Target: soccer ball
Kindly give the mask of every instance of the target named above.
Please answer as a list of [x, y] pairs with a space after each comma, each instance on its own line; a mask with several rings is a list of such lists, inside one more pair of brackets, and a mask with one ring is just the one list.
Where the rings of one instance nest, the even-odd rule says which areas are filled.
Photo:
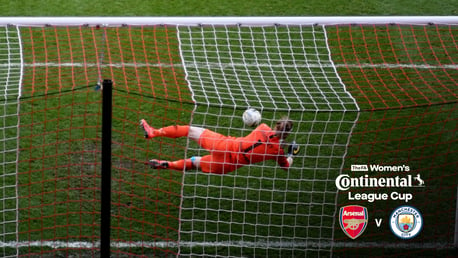
[[261, 113], [257, 110], [253, 108], [250, 108], [245, 111], [244, 112], [242, 118], [245, 125], [251, 127], [259, 125], [261, 121]]

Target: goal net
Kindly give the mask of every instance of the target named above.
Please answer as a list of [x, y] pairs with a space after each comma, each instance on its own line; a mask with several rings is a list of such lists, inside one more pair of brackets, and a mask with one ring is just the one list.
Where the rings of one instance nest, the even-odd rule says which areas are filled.
[[[111, 253], [115, 256], [161, 256], [165, 255], [233, 257], [250, 256], [330, 256], [351, 253], [363, 256], [369, 247], [376, 255], [451, 252], [454, 246], [457, 187], [456, 135], [458, 118], [457, 20], [453, 17], [409, 17], [391, 21], [378, 17], [367, 20], [355, 17], [329, 18], [269, 18], [263, 17], [217, 18], [146, 18], [24, 19], [0, 28], [1, 136], [2, 150], [0, 247], [3, 256], [98, 256], [100, 251], [101, 106], [100, 81], [108, 78], [114, 81], [112, 147]], [[225, 175], [204, 173], [198, 170], [150, 169], [148, 159], [175, 160], [207, 155], [208, 151], [186, 137], [145, 139], [138, 125], [141, 118], [156, 128], [177, 124], [208, 128], [221, 134], [242, 137], [254, 129], [243, 124], [242, 112], [251, 106], [262, 112], [262, 122], [272, 127], [281, 117], [288, 116], [295, 125], [287, 141], [296, 141], [301, 149], [288, 171], [271, 160], [245, 166]], [[390, 229], [390, 214], [402, 204], [421, 210], [424, 226], [420, 233], [410, 241], [396, 237]], [[349, 205], [361, 205], [368, 209], [367, 228], [357, 240], [350, 239], [340, 227], [339, 208]], [[389, 188], [361, 184], [342, 191], [336, 185], [338, 176], [380, 178], [411, 177], [412, 185]], [[387, 194], [387, 200], [363, 199], [369, 195]], [[363, 172], [352, 169], [354, 165], [365, 165], [374, 170]]]
[[[330, 248], [319, 243], [332, 241], [336, 194], [332, 181], [339, 173], [342, 167], [350, 133], [356, 121], [358, 106], [341, 81], [328, 51], [324, 27], [302, 26], [209, 26], [205, 27], [180, 27], [180, 45], [187, 76], [194, 98], [198, 104], [193, 117], [193, 125], [207, 127], [227, 135], [244, 136], [253, 128], [245, 128], [241, 119], [241, 113], [248, 107], [254, 107], [262, 111], [264, 123], [271, 125], [285, 115], [294, 121], [293, 133], [289, 140], [294, 140], [300, 144], [303, 152], [297, 157], [289, 171], [284, 171], [274, 162], [265, 162], [251, 165], [223, 176], [191, 172], [185, 172], [181, 224], [181, 240], [189, 243], [190, 255], [204, 254], [227, 256], [241, 256], [249, 254], [256, 256], [296, 255], [329, 253]], [[202, 149], [191, 144], [188, 148], [189, 155], [206, 155]], [[181, 254], [189, 251], [183, 246]]]
[[5, 249], [2, 244], [7, 242], [16, 240], [17, 230], [17, 210], [18, 206], [17, 189], [17, 175], [19, 123], [19, 100], [21, 88], [21, 82], [22, 68], [19, 64], [21, 63], [21, 56], [20, 45], [17, 28], [13, 28], [2, 26], [0, 29], [0, 89], [1, 93], [0, 100], [0, 141], [1, 147], [0, 170], [0, 216], [1, 220], [0, 225], [0, 244], [1, 250], [0, 255], [5, 255]]

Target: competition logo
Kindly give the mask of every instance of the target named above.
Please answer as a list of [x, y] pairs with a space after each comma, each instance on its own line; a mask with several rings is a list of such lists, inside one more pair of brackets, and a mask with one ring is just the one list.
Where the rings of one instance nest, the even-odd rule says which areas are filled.
[[[410, 166], [406, 165], [398, 165], [358, 164], [352, 164], [351, 167], [352, 174], [341, 174], [337, 176], [335, 182], [336, 188], [340, 191], [347, 191], [348, 201], [365, 201], [370, 202], [391, 200], [408, 202], [414, 199], [414, 195], [412, 192], [414, 188], [420, 188], [425, 187], [425, 182], [419, 173], [415, 175], [402, 172], [410, 172], [411, 170]], [[367, 190], [355, 192], [351, 190], [355, 188], [364, 188]], [[393, 173], [389, 175], [384, 175], [383, 172], [401, 172], [399, 173]], [[386, 189], [381, 192], [369, 190], [369, 189]], [[364, 172], [364, 174], [360, 174], [355, 172]], [[374, 174], [368, 173], [369, 172], [374, 172]], [[408, 192], [404, 191], [409, 188]]]
[[390, 227], [393, 233], [400, 238], [405, 239], [410, 239], [418, 235], [422, 228], [423, 224], [423, 219], [420, 213], [416, 208], [409, 206], [402, 206], [393, 211], [390, 217]]
[[342, 229], [347, 236], [353, 239], [355, 239], [363, 233], [366, 228], [368, 221], [368, 215], [367, 210], [365, 207], [354, 205], [345, 206], [340, 209], [339, 216], [339, 223]]

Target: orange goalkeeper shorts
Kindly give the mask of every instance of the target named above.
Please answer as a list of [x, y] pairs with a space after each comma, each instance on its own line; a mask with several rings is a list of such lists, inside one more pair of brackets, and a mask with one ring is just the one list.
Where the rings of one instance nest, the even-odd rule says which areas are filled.
[[235, 137], [227, 136], [214, 132], [210, 130], [206, 129], [202, 134], [199, 139], [199, 145], [209, 151], [211, 155], [206, 155], [201, 158], [200, 165], [202, 171], [208, 173], [225, 174], [233, 171], [242, 166], [242, 164], [238, 164], [236, 152], [236, 148], [238, 148], [239, 144]]

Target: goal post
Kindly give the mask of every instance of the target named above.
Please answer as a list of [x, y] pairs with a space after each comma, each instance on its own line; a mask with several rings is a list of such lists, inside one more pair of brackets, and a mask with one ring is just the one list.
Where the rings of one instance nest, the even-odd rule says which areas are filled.
[[[112, 156], [110, 245], [113, 255], [242, 257], [246, 256], [338, 256], [344, 252], [362, 256], [367, 248], [386, 253], [453, 252], [456, 217], [457, 155], [458, 89], [457, 48], [458, 18], [453, 16], [409, 17], [387, 17], [25, 17], [0, 17], [0, 64], [2, 132], [1, 217], [0, 246], [3, 256], [32, 255], [100, 256], [100, 219], [108, 210], [101, 211], [102, 99], [99, 82], [107, 78], [113, 80], [112, 133]], [[281, 117], [288, 116], [295, 125], [287, 141], [297, 141], [301, 150], [288, 170], [283, 170], [273, 160], [251, 164], [224, 175], [209, 174], [198, 170], [153, 170], [146, 165], [149, 159], [176, 160], [209, 154], [197, 144], [188, 138], [155, 138], [147, 141], [138, 125], [141, 118], [157, 128], [172, 125], [188, 125], [208, 128], [221, 134], [242, 137], [254, 129], [244, 125], [241, 116], [248, 106], [262, 111], [262, 122], [272, 127]], [[390, 212], [402, 205], [417, 207], [425, 220], [422, 232], [409, 242], [398, 238], [389, 229]], [[339, 226], [339, 209], [348, 205], [366, 206], [369, 216], [366, 230], [356, 241], [349, 238]], [[341, 191], [335, 186], [338, 175], [353, 177], [390, 178], [410, 176], [414, 186], [391, 188], [364, 185]], [[363, 194], [388, 194], [389, 200], [363, 200]], [[382, 168], [363, 173], [352, 169], [352, 164]], [[414, 177], [424, 181], [424, 187], [417, 187]], [[402, 166], [403, 171], [388, 171]]]

